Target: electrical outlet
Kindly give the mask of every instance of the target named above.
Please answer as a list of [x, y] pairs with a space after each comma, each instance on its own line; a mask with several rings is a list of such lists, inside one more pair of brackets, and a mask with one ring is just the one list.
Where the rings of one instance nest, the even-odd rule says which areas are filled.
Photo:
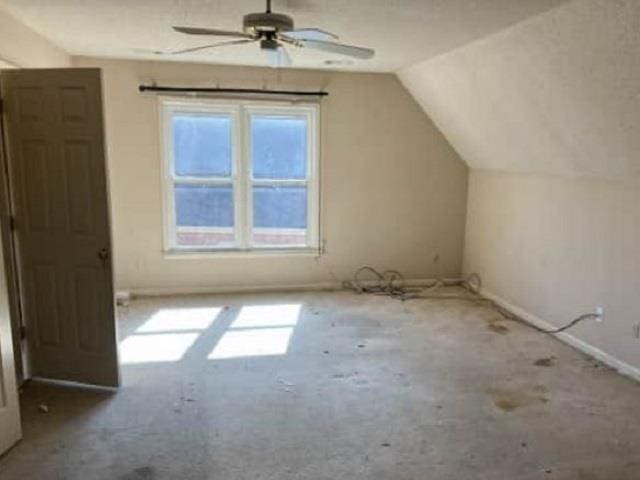
[[600, 306], [599, 306], [595, 308], [595, 314], [597, 315], [596, 320], [598, 322], [603, 322], [604, 320], [604, 308]]

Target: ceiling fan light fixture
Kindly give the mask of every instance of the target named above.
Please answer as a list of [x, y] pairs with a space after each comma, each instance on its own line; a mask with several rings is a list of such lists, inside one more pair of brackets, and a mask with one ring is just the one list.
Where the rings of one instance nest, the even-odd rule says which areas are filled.
[[280, 45], [279, 44], [274, 38], [265, 38], [261, 40], [260, 41], [260, 48], [264, 50], [277, 50]]

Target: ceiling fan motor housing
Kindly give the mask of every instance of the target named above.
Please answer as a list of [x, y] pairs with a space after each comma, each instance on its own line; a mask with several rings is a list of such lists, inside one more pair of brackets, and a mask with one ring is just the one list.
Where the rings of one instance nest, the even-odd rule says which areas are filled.
[[276, 50], [278, 49], [280, 45], [277, 40], [276, 40], [272, 38], [263, 38], [260, 42], [260, 48], [263, 50]]
[[294, 23], [292, 18], [287, 15], [275, 13], [252, 13], [244, 16], [243, 19], [243, 29], [245, 33], [254, 34], [264, 32], [284, 32], [294, 30]]

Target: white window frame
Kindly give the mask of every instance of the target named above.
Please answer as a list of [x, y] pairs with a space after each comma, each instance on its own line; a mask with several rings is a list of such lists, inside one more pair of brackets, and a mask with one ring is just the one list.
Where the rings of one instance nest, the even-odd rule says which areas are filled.
[[[201, 98], [195, 99], [168, 97], [159, 97], [159, 105], [161, 132], [164, 247], [166, 254], [223, 254], [246, 253], [259, 254], [266, 253], [319, 254], [320, 222], [319, 183], [319, 105], [315, 103], [301, 103], [265, 102], [250, 100], [225, 100]], [[208, 115], [230, 115], [232, 119], [232, 177], [178, 177], [174, 175], [173, 140], [171, 124], [172, 116], [177, 113], [184, 113]], [[176, 182], [204, 185], [233, 185], [235, 247], [199, 246], [177, 245], [174, 186]], [[251, 141], [250, 120], [252, 114], [294, 116], [304, 116], [307, 121], [307, 178], [298, 180], [288, 179], [253, 179], [251, 165]], [[259, 245], [254, 247], [251, 242], [253, 224], [253, 193], [251, 188], [255, 185], [276, 186], [305, 185], [307, 189], [307, 221], [306, 244], [299, 246]]]

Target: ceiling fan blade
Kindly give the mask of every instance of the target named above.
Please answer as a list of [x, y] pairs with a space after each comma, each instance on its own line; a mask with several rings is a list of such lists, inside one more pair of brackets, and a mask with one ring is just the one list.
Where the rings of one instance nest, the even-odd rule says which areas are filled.
[[284, 67], [288, 67], [292, 65], [292, 61], [290, 56], [288, 52], [285, 47], [281, 45], [278, 49], [279, 65], [279, 66]]
[[167, 52], [163, 52], [171, 55], [175, 55], [180, 54], [189, 53], [206, 49], [219, 47], [224, 46], [245, 44], [252, 43], [258, 40], [248, 39], [243, 39], [241, 40], [235, 40], [222, 42], [206, 45], [194, 47], [173, 51]]
[[292, 63], [289, 54], [283, 46], [280, 46], [276, 49], [263, 49], [267, 57], [267, 60], [270, 66], [275, 68], [282, 67], [286, 67], [291, 66]]
[[352, 57], [360, 59], [369, 59], [373, 57], [375, 53], [374, 50], [367, 48], [317, 40], [302, 39], [297, 41], [297, 45], [323, 51]]
[[293, 30], [284, 32], [282, 33], [287, 37], [298, 40], [303, 40], [305, 39], [312, 40], [331, 41], [336, 40], [340, 37], [330, 32], [317, 28], [301, 28]]
[[275, 49], [263, 49], [264, 52], [268, 63], [270, 67], [277, 68], [279, 65], [279, 55], [277, 50]]
[[200, 35], [223, 36], [227, 37], [250, 38], [254, 37], [248, 33], [213, 29], [196, 27], [176, 26], [172, 26], [173, 30], [180, 33], [192, 35]]

